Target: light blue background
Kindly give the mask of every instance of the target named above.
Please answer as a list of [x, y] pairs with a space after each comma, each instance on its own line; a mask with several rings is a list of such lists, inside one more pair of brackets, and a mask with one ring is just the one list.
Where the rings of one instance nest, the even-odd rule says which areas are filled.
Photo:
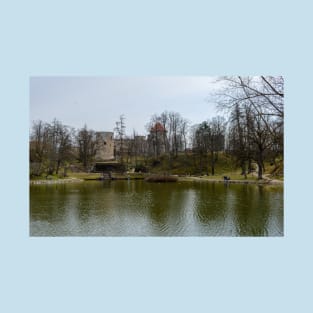
[[[312, 189], [307, 173], [312, 175], [312, 100], [310, 96], [312, 88], [312, 8], [308, 1], [103, 1], [1, 1], [0, 15], [1, 123], [1, 200], [0, 312], [7, 312], [197, 312], [312, 312], [312, 233], [313, 207], [310, 202]], [[29, 221], [28, 204], [28, 148], [29, 77], [39, 75], [116, 75], [120, 76], [163, 75], [219, 75], [224, 74], [281, 74], [285, 76], [286, 88], [285, 237], [279, 238], [30, 238], [28, 234]]]

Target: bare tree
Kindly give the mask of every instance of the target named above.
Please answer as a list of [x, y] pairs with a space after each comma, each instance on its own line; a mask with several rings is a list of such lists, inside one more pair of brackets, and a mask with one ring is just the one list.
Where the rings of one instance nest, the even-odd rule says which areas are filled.
[[126, 128], [125, 123], [125, 119], [124, 115], [120, 115], [119, 119], [116, 123], [116, 126], [114, 130], [115, 130], [117, 139], [119, 144], [116, 152], [120, 159], [120, 162], [123, 163], [124, 145], [125, 130]]
[[184, 148], [185, 154], [187, 150], [187, 136], [189, 129], [189, 121], [186, 119], [182, 119], [180, 127], [180, 134], [182, 139], [182, 143]]
[[[208, 151], [209, 131], [209, 126], [207, 121], [203, 121], [200, 125], [196, 125], [195, 128], [193, 140], [193, 149], [195, 152], [199, 157], [199, 162], [200, 172], [202, 175], [203, 167], [203, 163], [207, 164], [208, 160], [207, 159], [208, 155]], [[206, 171], [208, 175], [207, 167], [206, 165]]]
[[210, 129], [209, 136], [209, 149], [211, 156], [211, 174], [215, 176], [215, 164], [218, 158], [218, 152], [222, 151], [224, 150], [225, 138], [226, 123], [224, 117], [220, 116], [219, 116], [212, 118], [209, 122]]
[[274, 76], [249, 76], [245, 77], [239, 76], [227, 76], [220, 78], [219, 82], [223, 82], [222, 90], [216, 93], [217, 98], [218, 96], [217, 102], [220, 108], [225, 109], [229, 109], [233, 107], [237, 104], [241, 106], [249, 103], [259, 115], [263, 115], [276, 116], [282, 120], [284, 116], [284, 81], [282, 76], [272, 77]]
[[162, 155], [167, 155], [168, 159], [168, 170], [170, 171], [172, 167], [173, 158], [177, 158], [179, 152], [186, 151], [187, 143], [188, 121], [181, 116], [178, 112], [172, 112], [164, 111], [159, 115], [155, 114], [151, 117], [150, 121], [146, 126], [149, 133], [148, 137], [148, 141], [150, 153], [152, 155], [157, 159]]
[[163, 127], [164, 131], [162, 133], [163, 137], [163, 141], [166, 154], [167, 153], [169, 153], [169, 142], [167, 137], [168, 133], [169, 123], [169, 113], [166, 111], [163, 111], [158, 119], [161, 124]]
[[224, 77], [219, 81], [223, 81], [223, 88], [216, 94], [219, 108], [230, 112], [230, 117], [232, 140], [229, 141], [233, 143], [233, 152], [235, 152], [234, 143], [237, 141], [240, 147], [241, 151], [237, 150], [235, 155], [241, 164], [243, 174], [245, 174], [244, 164], [246, 160], [251, 161], [251, 157], [258, 165], [258, 178], [262, 179], [264, 168], [264, 158], [273, 148], [274, 142], [278, 140], [278, 134], [283, 137], [284, 111], [284, 81], [282, 77], [264, 76], [244, 77], [239, 76], [235, 77]]
[[208, 171], [209, 157], [210, 155], [210, 163], [211, 175], [215, 175], [215, 165], [218, 159], [218, 153], [224, 150], [226, 123], [224, 117], [218, 116], [206, 121], [202, 122], [200, 125], [196, 126], [193, 139], [193, 145], [194, 151], [199, 155], [200, 169], [201, 173], [203, 169], [203, 162], [205, 162], [205, 167], [208, 175]]
[[58, 175], [60, 167], [66, 163], [64, 162], [71, 160], [73, 156], [72, 151], [72, 142], [73, 130], [69, 127], [64, 125], [58, 120], [54, 119], [52, 123], [49, 126], [49, 153], [48, 151], [49, 165], [48, 174], [53, 174], [54, 172]]
[[149, 132], [148, 139], [149, 148], [150, 152], [155, 158], [159, 158], [162, 153], [165, 153], [167, 145], [167, 131], [162, 124], [161, 117], [155, 114], [151, 117], [151, 118], [149, 123], [146, 126], [147, 131]]
[[86, 171], [90, 165], [93, 161], [96, 153], [96, 144], [95, 133], [93, 130], [89, 130], [85, 124], [84, 127], [78, 131], [78, 133], [76, 137], [76, 139], [78, 146], [79, 161], [82, 162], [82, 163], [84, 167]]
[[168, 138], [170, 146], [170, 150], [173, 156], [177, 157], [179, 151], [183, 150], [184, 145], [183, 138], [185, 134], [186, 129], [186, 125], [185, 121], [182, 117], [178, 112], [170, 112], [169, 114], [168, 112], [169, 122], [169, 131]]
[[41, 122], [43, 121], [34, 122], [31, 136], [30, 151], [31, 162], [38, 162], [40, 165], [40, 173], [45, 172], [51, 175], [55, 173], [58, 174], [60, 167], [64, 165], [73, 158], [72, 148], [73, 136], [73, 129], [64, 125], [55, 118], [51, 124]]
[[250, 136], [249, 137], [250, 128], [248, 128], [247, 118], [245, 114], [246, 112], [240, 109], [239, 105], [235, 105], [232, 111], [229, 123], [228, 136], [228, 145], [227, 149], [230, 154], [235, 158], [236, 162], [241, 168], [241, 175], [247, 176], [247, 165], [248, 167], [248, 173], [251, 172], [251, 155], [250, 150], [251, 144], [249, 140]]
[[45, 170], [45, 164], [47, 160], [48, 148], [48, 144], [49, 128], [48, 124], [40, 120], [33, 122], [32, 129], [30, 136], [30, 163], [31, 167], [30, 171], [31, 175], [35, 175], [40, 176]]

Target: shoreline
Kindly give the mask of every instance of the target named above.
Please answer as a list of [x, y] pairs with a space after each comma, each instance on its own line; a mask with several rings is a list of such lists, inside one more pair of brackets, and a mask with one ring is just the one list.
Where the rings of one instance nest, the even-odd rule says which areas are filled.
[[69, 177], [70, 178], [54, 179], [50, 179], [52, 180], [47, 179], [31, 180], [29, 180], [29, 184], [32, 185], [47, 185], [71, 183], [77, 183], [84, 182], [85, 180], [77, 178], [73, 178]]
[[[181, 176], [183, 177], [178, 177], [178, 182], [188, 182], [192, 181], [201, 182], [222, 183], [227, 184], [248, 184], [271, 185], [284, 185], [284, 181], [266, 178], [262, 180], [231, 180], [225, 181], [222, 179], [209, 179], [201, 177], [191, 176], [187, 177]], [[84, 179], [78, 178], [70, 177], [66, 178], [47, 180], [43, 179], [37, 180], [30, 180], [29, 183], [31, 185], [47, 185], [60, 184], [75, 183], [79, 183], [89, 181], [102, 181], [95, 179]], [[130, 179], [126, 177], [124, 178], [112, 179], [115, 180], [126, 180]], [[138, 180], [138, 178], [129, 178], [132, 180]]]
[[177, 181], [192, 181], [211, 182], [217, 183], [234, 184], [252, 184], [271, 185], [283, 185], [284, 183], [284, 181], [277, 180], [273, 179], [274, 180], [269, 179], [255, 180], [229, 180], [225, 181], [222, 179], [209, 179], [201, 177], [179, 177], [179, 180]]

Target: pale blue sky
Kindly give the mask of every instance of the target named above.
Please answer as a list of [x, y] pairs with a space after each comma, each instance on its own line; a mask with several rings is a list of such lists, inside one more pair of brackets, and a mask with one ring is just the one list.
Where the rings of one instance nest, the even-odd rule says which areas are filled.
[[193, 124], [199, 123], [216, 115], [215, 106], [210, 97], [210, 93], [217, 87], [214, 77], [198, 76], [180, 76], [176, 77], [31, 77], [30, 82], [30, 122], [40, 119], [44, 121], [49, 122], [56, 118], [65, 124], [79, 129], [86, 123], [88, 127], [98, 131], [113, 131], [116, 122], [121, 114], [125, 115], [126, 133], [131, 134], [134, 128], [140, 134], [146, 134], [145, 126], [155, 112], [159, 114], [165, 110], [178, 112]]

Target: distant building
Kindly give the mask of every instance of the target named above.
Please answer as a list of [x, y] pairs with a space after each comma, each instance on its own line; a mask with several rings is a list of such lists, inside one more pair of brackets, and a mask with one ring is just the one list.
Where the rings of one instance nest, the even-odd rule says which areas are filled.
[[114, 158], [114, 147], [113, 132], [96, 132], [96, 150], [95, 161], [98, 162], [106, 161], [115, 159]]
[[95, 162], [103, 162], [112, 160], [121, 161], [124, 157], [124, 161], [130, 157], [146, 155], [148, 150], [146, 136], [134, 136], [134, 138], [125, 137], [122, 141], [118, 138], [114, 138], [114, 132], [96, 132], [96, 149]]

